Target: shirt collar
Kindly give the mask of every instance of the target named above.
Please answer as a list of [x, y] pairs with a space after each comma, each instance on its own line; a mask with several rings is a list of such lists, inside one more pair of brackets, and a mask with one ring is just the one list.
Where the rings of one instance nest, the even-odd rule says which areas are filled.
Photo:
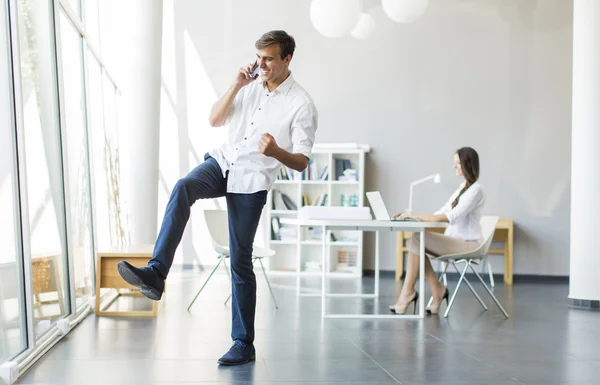
[[[276, 89], [272, 91], [273, 94], [277, 93], [281, 93], [287, 95], [289, 92], [294, 83], [294, 79], [292, 74], [290, 70], [289, 76], [276, 88]], [[263, 82], [263, 88], [267, 90], [266, 82]]]

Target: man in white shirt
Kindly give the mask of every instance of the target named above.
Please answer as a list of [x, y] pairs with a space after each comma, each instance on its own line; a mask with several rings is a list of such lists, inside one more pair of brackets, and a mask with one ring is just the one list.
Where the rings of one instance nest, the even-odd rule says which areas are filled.
[[150, 299], [160, 300], [164, 289], [164, 284], [190, 214], [190, 208], [197, 199], [213, 198], [225, 196], [228, 208], [232, 289], [232, 347], [218, 362], [223, 365], [243, 364], [255, 359], [254, 341], [254, 324], [256, 301], [256, 283], [252, 262], [252, 246], [261, 214], [268, 192], [278, 175], [281, 164], [298, 171], [304, 170], [307, 166], [315, 139], [318, 114], [311, 97], [293, 78], [289, 68], [295, 47], [295, 40], [284, 31], [271, 31], [264, 34], [256, 43], [258, 67], [260, 71], [260, 79], [251, 77], [252, 64], [240, 69], [233, 83], [212, 108], [209, 120], [212, 127], [230, 125], [227, 143], [205, 154], [205, 161], [177, 182], [172, 192], [155, 246], [153, 256], [147, 267], [139, 269], [122, 260], [118, 265], [119, 273], [125, 281], [140, 288], [142, 293]]

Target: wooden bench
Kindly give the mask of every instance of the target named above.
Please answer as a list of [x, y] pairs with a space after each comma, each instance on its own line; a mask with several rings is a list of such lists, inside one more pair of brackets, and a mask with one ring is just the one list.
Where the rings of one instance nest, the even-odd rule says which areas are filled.
[[[500, 218], [496, 226], [493, 241], [502, 241], [504, 244], [503, 248], [499, 249], [490, 249], [488, 254], [500, 254], [504, 255], [504, 283], [510, 285], [513, 283], [513, 247], [514, 225], [513, 220], [508, 218]], [[404, 253], [408, 251], [405, 244], [405, 240], [409, 238], [413, 234], [408, 232], [404, 233], [398, 231], [396, 242], [396, 280], [400, 280], [404, 272]], [[443, 233], [445, 229], [428, 229], [428, 231]]]
[[[95, 313], [99, 316], [156, 317], [157, 317], [159, 301], [152, 301], [152, 310], [146, 311], [107, 311], [105, 310], [121, 296], [143, 296], [138, 289], [125, 282], [118, 273], [117, 266], [118, 262], [124, 260], [136, 267], [144, 267], [152, 257], [154, 245], [149, 244], [147, 245], [133, 245], [114, 247], [103, 249], [97, 252], [96, 283], [96, 294]], [[101, 306], [101, 289], [108, 288], [116, 289], [117, 293], [110, 298], [107, 302]]]

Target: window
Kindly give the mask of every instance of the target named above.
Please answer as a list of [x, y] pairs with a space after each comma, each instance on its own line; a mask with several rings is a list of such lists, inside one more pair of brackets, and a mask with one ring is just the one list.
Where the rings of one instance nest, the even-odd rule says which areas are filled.
[[4, 4], [0, 9], [0, 116], [3, 120], [0, 124], [0, 177], [0, 219], [0, 242], [3, 246], [0, 255], [0, 364], [6, 360], [20, 353], [27, 348], [26, 329], [26, 319], [24, 313], [23, 275], [21, 263], [22, 259], [19, 245], [20, 241], [20, 228], [18, 219], [18, 197], [16, 163], [15, 129], [13, 117], [12, 99], [13, 95], [9, 58], [8, 41], [8, 26]]
[[23, 136], [24, 146], [18, 151], [24, 151], [25, 173], [22, 177], [26, 184], [26, 190], [21, 197], [29, 217], [24, 219], [24, 225], [29, 232], [29, 246], [31, 253], [31, 276], [33, 292], [33, 304], [36, 336], [40, 336], [50, 329], [53, 322], [69, 313], [69, 297], [66, 290], [65, 203], [65, 194], [63, 186], [61, 140], [58, 119], [58, 101], [54, 36], [53, 6], [51, 1], [17, 0], [18, 49], [20, 61], [20, 85], [22, 125], [19, 129]]
[[66, 144], [66, 155], [63, 161], [67, 164], [68, 194], [69, 241], [74, 273], [74, 281], [76, 302], [77, 308], [87, 301], [92, 291], [93, 254], [92, 239], [91, 194], [89, 168], [88, 143], [83, 68], [83, 62], [82, 39], [79, 33], [73, 26], [65, 14], [61, 11], [60, 24], [60, 45], [62, 56], [64, 118], [63, 137]]

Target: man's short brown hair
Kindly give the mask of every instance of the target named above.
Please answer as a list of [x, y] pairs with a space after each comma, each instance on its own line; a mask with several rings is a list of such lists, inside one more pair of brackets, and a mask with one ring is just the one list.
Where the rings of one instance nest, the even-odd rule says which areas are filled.
[[283, 30], [273, 30], [263, 34], [260, 39], [256, 41], [255, 46], [258, 50], [274, 44], [279, 44], [280, 48], [280, 54], [282, 60], [289, 55], [293, 56], [295, 48], [295, 41], [293, 37], [289, 35]]

